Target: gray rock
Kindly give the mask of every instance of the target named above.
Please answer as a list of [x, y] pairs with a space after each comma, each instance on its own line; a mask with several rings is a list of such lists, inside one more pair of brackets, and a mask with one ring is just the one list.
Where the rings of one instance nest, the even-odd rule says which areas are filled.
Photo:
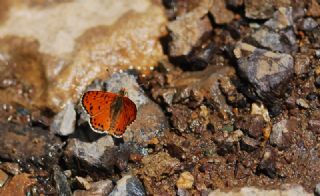
[[272, 29], [276, 30], [280, 30], [288, 27], [293, 26], [292, 8], [292, 7], [285, 8], [287, 7], [285, 7], [281, 7], [273, 14], [273, 18], [272, 18], [264, 23], [264, 25], [271, 28]]
[[62, 136], [66, 136], [71, 134], [74, 132], [75, 128], [76, 114], [73, 103], [69, 102], [65, 105], [65, 108], [57, 114], [54, 118], [53, 122], [50, 127], [52, 132], [54, 133]]
[[124, 176], [118, 181], [116, 186], [113, 191], [108, 195], [111, 196], [121, 196], [125, 195], [136, 196], [142, 196], [146, 195], [145, 192], [144, 188], [142, 184], [139, 180], [139, 179], [135, 177], [130, 175], [125, 175], [127, 176]]
[[131, 147], [127, 143], [119, 146], [114, 146], [114, 142], [111, 136], [107, 135], [103, 136], [94, 132], [96, 138], [90, 141], [87, 137], [81, 138], [82, 137], [69, 139], [68, 144], [65, 150], [65, 160], [70, 167], [76, 168], [80, 170], [88, 170], [94, 172], [98, 172], [103, 171], [107, 174], [113, 173], [115, 165], [121, 170], [125, 169], [128, 160]]
[[242, 150], [244, 150], [248, 152], [251, 152], [259, 148], [260, 142], [254, 139], [247, 136], [246, 136], [242, 138], [240, 145]]
[[294, 71], [294, 64], [292, 55], [275, 53], [262, 49], [260, 49], [248, 44], [239, 42], [236, 46], [234, 50], [234, 54], [238, 60], [238, 64], [241, 76], [247, 79], [251, 83], [254, 88], [256, 92], [264, 102], [268, 104], [277, 102], [281, 96], [283, 91], [286, 87], [289, 80], [293, 75]]
[[67, 178], [61, 170], [59, 166], [58, 165], [54, 165], [53, 168], [53, 178], [56, 186], [57, 194], [63, 196], [71, 196], [72, 194], [69, 184], [67, 180]]
[[276, 52], [289, 53], [293, 52], [297, 50], [296, 39], [296, 37], [292, 29], [288, 29], [277, 32], [267, 27], [264, 26], [260, 28], [254, 33], [251, 36], [254, 41], [258, 43], [258, 45], [262, 47]]
[[300, 22], [298, 26], [299, 29], [306, 31], [310, 31], [317, 27], [318, 25], [317, 20], [316, 22], [313, 18], [309, 17], [307, 18], [306, 18], [301, 21]]
[[287, 127], [287, 120], [283, 120], [273, 125], [271, 134], [270, 135], [270, 143], [273, 145], [277, 146], [281, 146], [283, 143], [283, 134], [289, 132], [288, 128]]
[[126, 73], [119, 73], [117, 74], [113, 74], [110, 80], [106, 81], [106, 90], [113, 92], [119, 92], [121, 88], [125, 88], [128, 94], [128, 96], [136, 105], [137, 109], [137, 113], [136, 120], [132, 124], [128, 126], [126, 131], [123, 136], [124, 142], [131, 142], [143, 145], [147, 145], [150, 139], [162, 135], [164, 130], [168, 129], [168, 123], [166, 118], [163, 112], [160, 107], [147, 97], [137, 82], [135, 77]]

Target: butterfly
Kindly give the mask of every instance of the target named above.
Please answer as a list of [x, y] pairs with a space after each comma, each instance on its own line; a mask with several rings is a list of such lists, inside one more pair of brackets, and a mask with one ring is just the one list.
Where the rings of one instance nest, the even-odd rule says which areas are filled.
[[126, 92], [125, 89], [121, 89], [119, 94], [114, 93], [105, 91], [89, 91], [84, 93], [81, 100], [82, 106], [87, 113], [90, 117], [89, 123], [91, 128], [96, 132], [101, 133], [105, 133], [106, 132], [114, 137], [121, 138], [125, 131], [127, 126], [133, 122], [136, 118], [137, 109], [135, 103], [127, 97], [125, 96]]

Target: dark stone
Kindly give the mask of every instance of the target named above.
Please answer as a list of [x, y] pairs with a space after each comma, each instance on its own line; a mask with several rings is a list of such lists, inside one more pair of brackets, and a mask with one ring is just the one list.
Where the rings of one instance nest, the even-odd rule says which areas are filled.
[[184, 156], [185, 158], [185, 153], [183, 149], [181, 147], [174, 144], [170, 144], [172, 143], [166, 145], [168, 146], [166, 147], [168, 152], [170, 155], [171, 156], [179, 159], [183, 159]]
[[265, 126], [265, 122], [262, 116], [260, 115], [249, 115], [237, 120], [235, 124], [236, 128], [240, 129], [245, 133], [251, 137], [258, 139], [264, 136], [262, 131]]
[[262, 173], [263, 174], [271, 178], [275, 178], [277, 174], [275, 158], [276, 154], [271, 151], [266, 151], [264, 154], [263, 159], [262, 159], [257, 167], [257, 173], [260, 174]]
[[294, 64], [292, 56], [285, 54], [274, 53], [266, 50], [260, 49], [248, 44], [242, 43], [238, 43], [235, 48], [234, 53], [238, 61], [238, 65], [241, 76], [250, 82], [253, 87], [255, 91], [264, 102], [268, 106], [275, 104], [279, 104], [282, 98], [288, 87], [288, 81], [292, 78], [294, 70]]
[[317, 134], [320, 134], [320, 120], [309, 120], [308, 124], [308, 128], [312, 131]]
[[244, 150], [248, 152], [252, 152], [257, 149], [259, 148], [260, 144], [260, 142], [254, 139], [247, 136], [246, 136], [244, 137], [243, 137], [240, 143], [241, 150]]
[[124, 195], [141, 196], [146, 196], [144, 188], [142, 184], [137, 177], [136, 177], [128, 175], [123, 177], [117, 182], [117, 184], [114, 189], [109, 195], [110, 196], [120, 196]]
[[53, 168], [53, 178], [56, 186], [57, 194], [60, 195], [67, 196], [71, 196], [72, 194], [69, 184], [67, 180], [67, 178], [61, 170], [59, 166], [58, 165], [54, 165]]

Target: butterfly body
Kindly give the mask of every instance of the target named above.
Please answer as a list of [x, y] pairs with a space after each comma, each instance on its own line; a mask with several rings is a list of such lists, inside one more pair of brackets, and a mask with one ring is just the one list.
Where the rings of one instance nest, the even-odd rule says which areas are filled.
[[90, 118], [89, 124], [93, 130], [99, 133], [107, 133], [116, 137], [121, 137], [125, 131], [127, 126], [135, 120], [137, 111], [136, 106], [129, 98], [125, 96], [125, 91], [121, 90], [119, 94], [103, 91], [89, 91], [84, 94], [81, 101], [84, 109], [89, 114]]

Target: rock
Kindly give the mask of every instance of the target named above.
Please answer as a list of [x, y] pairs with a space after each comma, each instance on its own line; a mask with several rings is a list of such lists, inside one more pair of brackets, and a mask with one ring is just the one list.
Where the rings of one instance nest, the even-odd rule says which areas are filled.
[[258, 46], [262, 46], [262, 47], [276, 52], [289, 53], [290, 53], [297, 50], [296, 39], [296, 37], [292, 29], [288, 29], [278, 32], [275, 31], [265, 27], [261, 27], [260, 29], [250, 36], [258, 43]]
[[263, 137], [263, 133], [262, 131], [266, 124], [263, 117], [264, 116], [258, 115], [257, 114], [255, 115], [246, 116], [236, 121], [236, 128], [240, 129], [248, 135], [256, 139], [260, 139]]
[[73, 196], [91, 196], [89, 195], [102, 196], [109, 195], [111, 192], [114, 186], [111, 180], [102, 180], [100, 181], [99, 181], [91, 183], [91, 188], [88, 190], [78, 190], [74, 191]]
[[9, 176], [2, 170], [0, 168], [0, 188], [4, 186], [4, 185], [8, 179]]
[[118, 93], [122, 87], [127, 90], [128, 96], [136, 105], [137, 109], [137, 114], [136, 119], [127, 129], [123, 136], [124, 142], [132, 142], [137, 143], [143, 145], [147, 145], [150, 139], [161, 136], [164, 130], [168, 129], [168, 123], [166, 118], [161, 108], [147, 97], [144, 92], [140, 87], [135, 77], [126, 73], [120, 73], [118, 74], [113, 74], [110, 79], [105, 82], [106, 90], [112, 92]]
[[210, 12], [214, 17], [215, 22], [218, 24], [224, 24], [229, 23], [233, 20], [234, 16], [233, 12], [232, 12], [226, 8], [225, 1], [223, 0], [213, 0], [213, 5], [210, 10]]
[[309, 104], [306, 102], [307, 101], [301, 98], [300, 98], [296, 100], [296, 104], [301, 107], [305, 109], [306, 109], [310, 108]]
[[170, 56], [177, 57], [181, 56], [186, 55], [201, 41], [201, 38], [211, 31], [212, 27], [208, 16], [204, 16], [209, 12], [204, 6], [200, 6], [185, 14], [179, 17], [175, 20], [169, 23], [168, 26], [172, 40], [169, 44], [169, 50]]
[[[168, 154], [164, 152], [159, 152], [159, 153], [152, 155], [145, 156], [142, 160], [142, 164], [144, 165], [142, 170], [145, 176], [154, 178], [158, 180], [162, 179], [165, 175], [171, 175], [177, 170], [180, 165], [179, 159], [173, 158]], [[156, 163], [158, 164], [153, 164]]]
[[309, 31], [310, 31], [317, 27], [318, 25], [317, 21], [316, 21], [312, 18], [310, 17], [308, 17], [303, 19], [298, 23], [298, 27], [300, 30]]
[[[70, 60], [67, 55], [59, 58], [63, 65], [57, 73], [50, 82], [48, 93], [48, 105], [57, 112], [68, 102], [66, 101], [70, 99], [75, 103], [88, 85], [97, 78], [102, 79], [116, 72], [130, 68], [146, 70], [156, 65], [160, 59], [164, 56], [159, 38], [166, 34], [164, 26], [167, 23], [164, 11], [161, 5], [144, 0], [138, 1], [118, 2], [109, 0], [89, 3], [75, 3], [67, 4], [71, 10], [65, 11], [65, 17], [79, 22], [79, 18], [86, 18], [81, 23], [77, 22], [70, 23], [81, 25], [88, 22], [94, 22], [94, 24], [88, 24], [84, 26], [91, 26], [85, 29], [79, 29], [75, 27], [66, 25], [61, 26], [61, 22], [66, 20], [59, 20], [59, 28], [53, 32], [64, 32], [63, 35], [70, 36], [69, 28], [73, 29], [72, 33], [73, 37], [67, 40], [73, 44], [67, 44], [63, 40], [61, 46], [65, 46], [71, 54]], [[77, 13], [79, 10], [78, 5], [84, 10], [95, 10], [94, 14], [90, 11]], [[48, 73], [53, 72], [48, 65]], [[47, 17], [45, 22], [40, 22], [47, 24], [49, 19]], [[93, 21], [99, 20], [98, 24]], [[58, 35], [52, 35], [56, 38]], [[66, 9], [61, 8], [61, 11]]]
[[87, 136], [69, 139], [68, 144], [64, 152], [65, 156], [65, 161], [71, 168], [75, 168], [81, 171], [83, 170], [87, 172], [89, 171], [93, 174], [98, 172], [100, 176], [102, 171], [106, 174], [113, 173], [115, 165], [119, 170], [124, 170], [126, 167], [130, 152], [130, 148], [128, 144], [122, 144], [119, 146], [114, 146], [114, 143], [112, 137], [108, 135], [102, 137], [96, 133], [91, 133], [91, 141], [89, 136]]
[[205, 43], [197, 47], [193, 48], [191, 52], [186, 56], [185, 61], [187, 62], [183, 62], [183, 60], [180, 61], [182, 61], [181, 65], [184, 70], [189, 70], [196, 71], [205, 69], [210, 63], [213, 59], [215, 55], [217, 52], [217, 47], [211, 42], [207, 43], [209, 44], [205, 44]]
[[311, 44], [312, 42], [314, 46], [315, 47], [319, 48], [320, 46], [320, 25], [317, 26], [317, 27], [313, 29], [309, 32], [306, 32], [307, 35], [310, 40]]
[[286, 85], [293, 75], [294, 70], [293, 67], [294, 64], [292, 56], [285, 54], [281, 54], [275, 53], [262, 49], [256, 48], [248, 44], [243, 43], [239, 42], [236, 46], [234, 50], [234, 54], [238, 60], [238, 64], [241, 76], [248, 80], [252, 84], [255, 89], [255, 91], [264, 102], [268, 104], [274, 103], [278, 102], [283, 93], [280, 92], [286, 92], [282, 89], [286, 89], [287, 85]]
[[261, 115], [263, 117], [264, 121], [269, 122], [270, 122], [271, 119], [270, 118], [268, 110], [267, 110], [263, 104], [261, 104], [253, 103], [251, 106], [251, 115]]
[[316, 50], [315, 51], [315, 57], [319, 59], [320, 57], [320, 49]]
[[315, 195], [318, 196], [320, 195], [320, 183], [318, 183], [315, 188]]
[[63, 136], [66, 136], [71, 134], [74, 132], [75, 128], [76, 114], [73, 103], [70, 102], [66, 104], [63, 110], [58, 113], [54, 118], [53, 123], [52, 123], [50, 128], [53, 133]]
[[145, 192], [144, 188], [142, 184], [138, 179], [139, 178], [129, 175], [125, 175], [127, 176], [123, 176], [117, 183], [117, 184], [114, 189], [109, 195], [110, 196], [118, 196], [127, 195], [138, 196], [142, 196], [146, 195]]
[[270, 150], [267, 150], [264, 154], [262, 159], [259, 164], [257, 168], [257, 172], [260, 173], [262, 173], [271, 178], [275, 178], [277, 174], [276, 165], [276, 154]]
[[53, 179], [55, 183], [57, 192], [58, 195], [71, 196], [72, 194], [67, 178], [61, 170], [59, 166], [58, 165], [54, 165], [53, 168]]
[[261, 196], [265, 195], [276, 196], [309, 196], [313, 195], [309, 193], [300, 185], [286, 185], [288, 184], [284, 185], [278, 189], [266, 190], [268, 189], [261, 189], [254, 187], [244, 187], [239, 190], [240, 189], [231, 189], [231, 191], [227, 192], [224, 190], [217, 189], [209, 193], [209, 196], [235, 196], [233, 195], [242, 196]]
[[194, 178], [192, 174], [190, 172], [186, 171], [186, 172], [181, 173], [179, 178], [176, 183], [177, 188], [180, 189], [188, 189], [192, 188], [194, 182]]
[[60, 155], [60, 151], [62, 147], [62, 142], [55, 135], [51, 133], [46, 130], [39, 127], [32, 127], [17, 125], [10, 123], [6, 123], [4, 124], [0, 124], [1, 129], [0, 136], [5, 142], [0, 143], [0, 157], [5, 160], [18, 161], [22, 163], [32, 163], [38, 166], [45, 166], [49, 165], [53, 163], [57, 163]]
[[244, 150], [248, 152], [252, 152], [257, 149], [259, 148], [260, 144], [260, 142], [255, 139], [251, 138], [247, 136], [244, 136], [241, 141], [240, 144], [241, 150]]
[[259, 1], [251, 0], [244, 0], [245, 10], [245, 16], [249, 18], [256, 19], [267, 19], [271, 17], [274, 11], [273, 2], [272, 0], [264, 0], [257, 2]]
[[226, 2], [228, 6], [237, 7], [239, 7], [243, 5], [244, 1], [245, 0], [227, 0]]
[[292, 7], [287, 7], [289, 8], [283, 7], [281, 7], [273, 14], [273, 18], [265, 22], [264, 25], [271, 28], [271, 29], [278, 30], [279, 30], [293, 26], [294, 22], [293, 24], [292, 9]]
[[320, 120], [316, 119], [312, 120], [314, 119], [312, 119], [308, 121], [308, 129], [312, 131], [317, 134], [320, 134]]
[[289, 132], [288, 125], [286, 124], [290, 123], [286, 120], [281, 120], [281, 121], [273, 125], [272, 130], [270, 137], [270, 144], [280, 147], [289, 147], [289, 141], [286, 140], [288, 139], [285, 135], [291, 134]]
[[320, 17], [320, 5], [318, 1], [316, 0], [312, 0], [307, 3], [309, 3], [308, 14], [313, 17]]
[[91, 189], [91, 185], [89, 181], [87, 179], [80, 176], [76, 176], [75, 179], [76, 177], [77, 182], [79, 185], [81, 189], [83, 189], [87, 190]]
[[309, 68], [310, 64], [310, 57], [309, 59], [308, 55], [300, 54], [301, 53], [295, 55], [295, 57], [294, 70], [295, 74], [299, 76], [299, 75], [304, 74], [308, 72], [310, 67]]
[[31, 177], [29, 174], [23, 173], [22, 174], [16, 175], [11, 178], [9, 182], [5, 184], [6, 185], [1, 188], [0, 189], [0, 195], [10, 195], [15, 196], [22, 195], [26, 195], [28, 188], [32, 187], [31, 186], [36, 184], [37, 182], [35, 178], [31, 178]]
[[22, 169], [19, 165], [18, 163], [6, 162], [0, 164], [0, 169], [4, 170], [5, 172], [10, 174], [13, 175], [17, 175], [21, 173]]

